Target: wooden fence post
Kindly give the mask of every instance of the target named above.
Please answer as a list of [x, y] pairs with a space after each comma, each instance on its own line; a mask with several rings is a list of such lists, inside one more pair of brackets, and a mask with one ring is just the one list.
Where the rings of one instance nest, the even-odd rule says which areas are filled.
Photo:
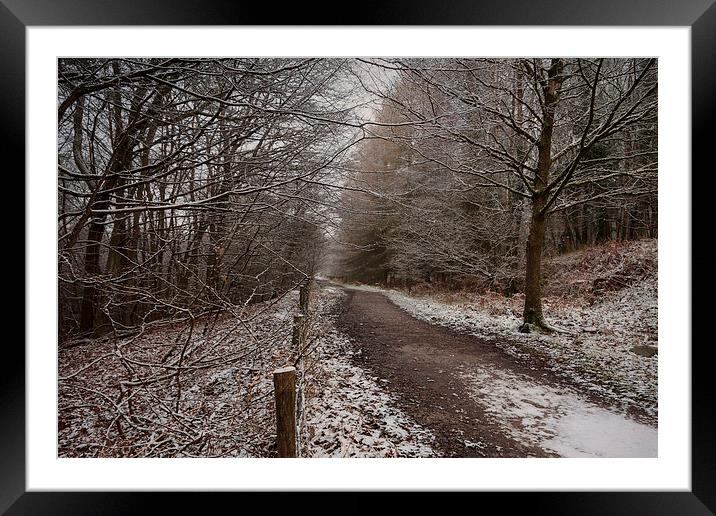
[[273, 376], [274, 382], [277, 436], [277, 451], [278, 457], [288, 457], [292, 458], [296, 457], [296, 371], [295, 367], [285, 367], [274, 371]]
[[293, 325], [292, 346], [294, 351], [296, 352], [297, 356], [300, 354], [303, 341], [303, 331], [304, 315], [295, 315], [293, 321]]
[[308, 309], [309, 287], [308, 282], [304, 282], [300, 287], [299, 292], [299, 305], [300, 309], [303, 314], [308, 314]]

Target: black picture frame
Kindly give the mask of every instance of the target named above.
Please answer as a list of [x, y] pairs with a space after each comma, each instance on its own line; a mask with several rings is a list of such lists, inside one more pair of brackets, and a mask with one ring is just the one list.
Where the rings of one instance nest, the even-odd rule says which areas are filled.
[[[336, 25], [552, 25], [691, 26], [692, 50], [692, 163], [708, 163], [713, 145], [710, 132], [715, 110], [716, 5], [713, 0], [541, 0], [508, 0], [435, 2], [420, 0], [381, 3], [365, 1], [350, 14], [338, 15], [335, 3], [294, 3], [279, 7], [274, 3], [221, 0], [0, 0], [0, 61], [3, 70], [0, 91], [3, 136], [0, 140], [2, 155], [17, 158], [14, 170], [24, 170], [25, 84], [25, 30], [26, 26], [69, 25], [281, 25], [285, 24]], [[246, 493], [205, 494], [190, 501], [185, 493], [133, 493], [25, 492], [25, 354], [18, 341], [6, 341], [0, 383], [0, 511], [9, 514], [131, 514], [153, 511], [153, 501], [160, 502], [164, 511], [187, 512], [201, 506], [201, 513], [209, 513], [240, 495], [243, 504], [251, 501]], [[692, 345], [692, 490], [688, 492], [620, 492], [478, 493], [481, 502], [492, 501], [515, 508], [521, 506], [530, 513], [569, 514], [712, 514], [716, 509], [716, 460], [711, 423], [716, 412], [710, 361], [707, 356], [713, 338], [693, 343], [667, 343], [663, 345]], [[692, 276], [694, 263], [702, 271], [708, 263], [692, 259]], [[693, 224], [703, 221], [692, 212]]]

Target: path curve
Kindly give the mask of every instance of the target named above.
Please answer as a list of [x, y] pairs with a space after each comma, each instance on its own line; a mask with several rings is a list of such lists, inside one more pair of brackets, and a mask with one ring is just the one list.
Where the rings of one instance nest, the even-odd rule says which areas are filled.
[[359, 354], [354, 359], [358, 365], [372, 371], [399, 400], [400, 407], [418, 423], [430, 429], [436, 437], [436, 446], [445, 457], [656, 456], [656, 429], [633, 421], [624, 415], [606, 409], [603, 401], [593, 395], [580, 393], [539, 362], [519, 362], [492, 343], [474, 336], [462, 334], [416, 319], [394, 304], [380, 292], [346, 288], [347, 293], [339, 320], [339, 329], [350, 337]]

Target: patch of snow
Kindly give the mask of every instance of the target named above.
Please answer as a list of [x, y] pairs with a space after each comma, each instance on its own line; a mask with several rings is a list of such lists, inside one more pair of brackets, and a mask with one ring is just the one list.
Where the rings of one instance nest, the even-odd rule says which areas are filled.
[[657, 432], [654, 428], [635, 422], [617, 414], [607, 411], [590, 409], [573, 414], [567, 414], [556, 421], [555, 436], [542, 443], [545, 448], [550, 449], [565, 457], [657, 457], [658, 448], [657, 444]]
[[476, 401], [484, 406], [487, 414], [517, 440], [539, 446], [565, 457], [657, 457], [657, 429], [632, 420], [626, 416], [597, 406], [570, 388], [559, 388], [537, 383], [525, 376], [501, 370], [472, 366], [464, 368], [460, 375], [466, 382]]

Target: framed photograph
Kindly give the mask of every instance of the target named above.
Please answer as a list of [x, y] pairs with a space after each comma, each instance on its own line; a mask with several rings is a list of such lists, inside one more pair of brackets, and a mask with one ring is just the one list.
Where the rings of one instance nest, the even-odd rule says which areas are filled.
[[[321, 6], [247, 6], [225, 2], [1, 1], [4, 143], [26, 174], [26, 339], [3, 373], [0, 508], [9, 514], [142, 512], [151, 492], [352, 491], [462, 491], [515, 500], [537, 513], [714, 514], [714, 449], [709, 422], [714, 413], [705, 346], [692, 343], [692, 223], [692, 163], [705, 160], [713, 107], [716, 12], [710, 1], [650, 2], [465, 2], [439, 8], [427, 2], [358, 7], [348, 24], [336, 23]], [[189, 510], [186, 499], [161, 495], [161, 501]]]

